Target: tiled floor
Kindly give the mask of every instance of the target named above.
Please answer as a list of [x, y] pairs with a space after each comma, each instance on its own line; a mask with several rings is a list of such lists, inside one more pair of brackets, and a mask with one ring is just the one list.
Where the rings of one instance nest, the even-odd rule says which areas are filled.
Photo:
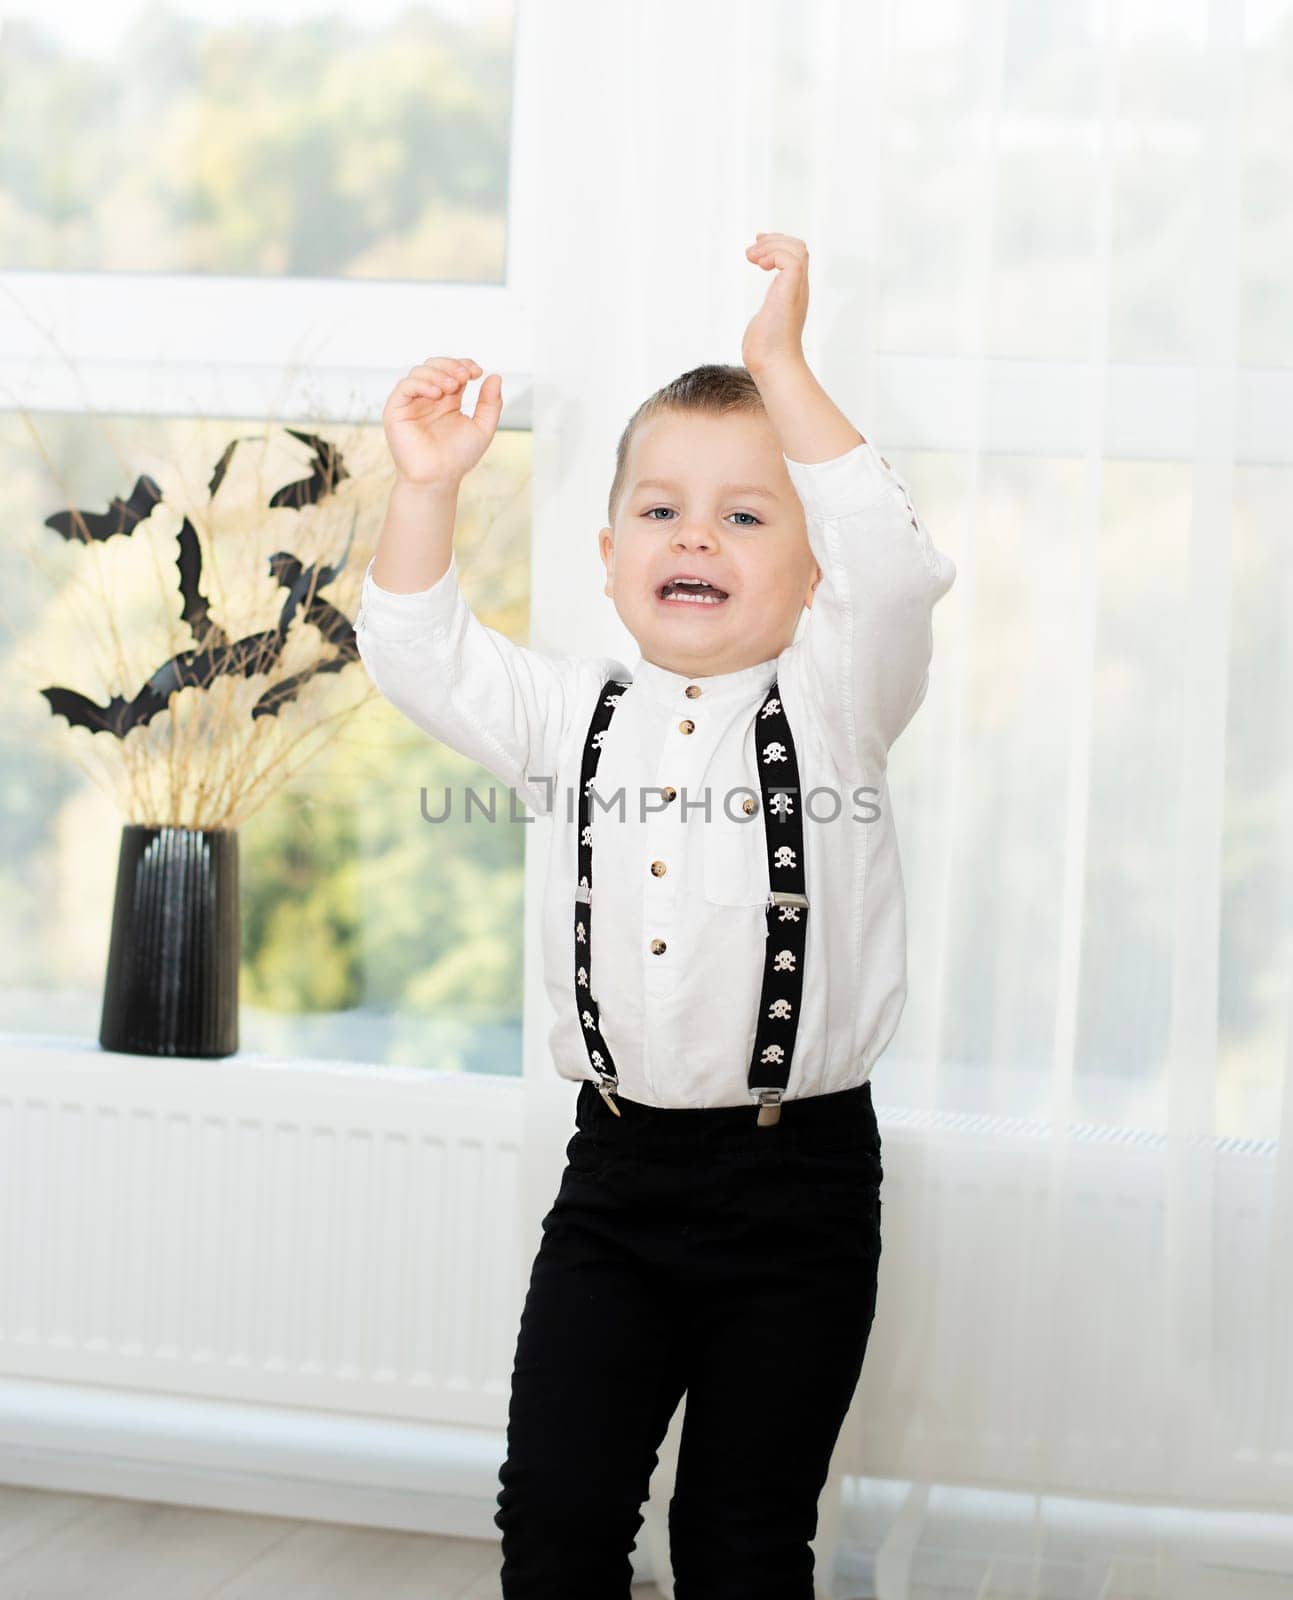
[[[492, 1541], [447, 1538], [285, 1518], [194, 1509], [181, 1506], [0, 1485], [0, 1600], [210, 1600], [466, 1600], [501, 1600], [498, 1546]], [[659, 1591], [650, 1584], [634, 1587], [634, 1600], [659, 1600]]]

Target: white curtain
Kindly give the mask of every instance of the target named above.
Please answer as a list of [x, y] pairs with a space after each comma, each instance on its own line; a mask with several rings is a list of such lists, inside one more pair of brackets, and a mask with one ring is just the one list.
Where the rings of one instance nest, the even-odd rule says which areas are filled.
[[[959, 581], [937, 613], [931, 688], [889, 767], [909, 908], [909, 999], [898, 1033], [872, 1076], [887, 1156], [880, 1308], [850, 1424], [841, 1571], [855, 1555], [882, 1594], [1226, 1597], [1293, 1592], [1293, 1341], [1289, 1269], [1293, 1199], [1284, 1125], [1293, 1113], [1293, 479], [1288, 420], [1293, 413], [1293, 5], [1039, 0], [520, 0], [522, 165], [535, 211], [535, 642], [635, 657], [603, 592], [596, 545], [619, 430], [644, 395], [694, 364], [740, 360], [740, 336], [768, 281], [742, 253], [759, 229], [804, 237], [812, 260], [807, 356], [828, 391], [905, 476]], [[532, 1003], [527, 1104], [550, 1149], [572, 1106], [542, 1050], [547, 1014]], [[551, 1202], [550, 1163], [533, 1186], [535, 1208]]]

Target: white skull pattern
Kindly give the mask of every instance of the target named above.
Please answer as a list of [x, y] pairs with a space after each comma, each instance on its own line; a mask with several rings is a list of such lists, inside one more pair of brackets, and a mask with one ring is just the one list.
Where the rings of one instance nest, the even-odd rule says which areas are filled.
[[778, 847], [774, 854], [774, 864], [779, 867], [790, 867], [796, 865], [796, 856], [793, 847], [786, 844]]
[[795, 958], [793, 952], [787, 948], [777, 953], [774, 963], [774, 969], [778, 971], [795, 971]]
[[781, 998], [774, 1001], [769, 1008], [768, 1017], [778, 1019], [785, 1019], [791, 1015], [791, 1006], [788, 1000]]
[[784, 1054], [782, 1047], [775, 1044], [764, 1047], [760, 1058], [761, 1064], [781, 1064]]
[[772, 741], [763, 748], [763, 760], [768, 763], [787, 760], [786, 747], [778, 741]]

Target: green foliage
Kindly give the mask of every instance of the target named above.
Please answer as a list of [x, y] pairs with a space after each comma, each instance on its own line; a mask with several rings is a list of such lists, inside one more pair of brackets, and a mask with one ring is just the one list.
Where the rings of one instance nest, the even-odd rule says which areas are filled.
[[[429, 740], [378, 699], [357, 718], [361, 733], [341, 735], [291, 788], [270, 801], [241, 829], [243, 946], [242, 999], [247, 1005], [289, 1013], [339, 1012], [360, 1006], [399, 1019], [407, 1038], [432, 1039], [431, 1025], [457, 1018], [473, 1030], [491, 1026], [519, 1039], [522, 983], [524, 849], [528, 824], [510, 821], [507, 799], [500, 785], [496, 819], [463, 816], [463, 798], [469, 785], [484, 795], [494, 779], [458, 755]], [[429, 823], [423, 816], [423, 788], [429, 816], [450, 806], [446, 821]], [[519, 1070], [519, 1058], [490, 1062], [494, 1070]], [[437, 1049], [433, 1065], [447, 1064]]]
[[80, 59], [35, 21], [6, 23], [0, 94], [13, 125], [43, 130], [41, 137], [10, 138], [0, 183], [7, 267], [503, 281], [511, 102], [511, 25], [457, 24], [422, 6], [378, 26], [339, 16], [212, 22], [155, 9], [139, 17], [108, 56]]

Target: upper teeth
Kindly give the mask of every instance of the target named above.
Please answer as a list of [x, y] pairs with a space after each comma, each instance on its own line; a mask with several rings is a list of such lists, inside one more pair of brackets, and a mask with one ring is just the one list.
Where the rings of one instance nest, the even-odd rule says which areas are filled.
[[[691, 587], [697, 591], [691, 598], [693, 603], [709, 604], [714, 605], [721, 603], [723, 592], [707, 581], [690, 577], [678, 577], [666, 581], [663, 587], [663, 592], [680, 587]], [[687, 597], [674, 594], [671, 598], [678, 599]]]

